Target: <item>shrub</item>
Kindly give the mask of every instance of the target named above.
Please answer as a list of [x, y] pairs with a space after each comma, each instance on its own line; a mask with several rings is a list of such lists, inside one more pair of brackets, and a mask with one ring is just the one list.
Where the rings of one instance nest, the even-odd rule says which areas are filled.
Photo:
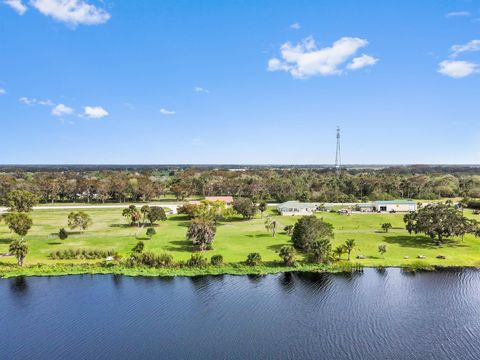
[[139, 253], [143, 252], [144, 248], [144, 246], [145, 246], [143, 241], [138, 241], [136, 245], [132, 248], [132, 251], [135, 253]]
[[119, 256], [115, 250], [85, 249], [65, 249], [63, 250], [57, 250], [50, 253], [50, 258], [53, 259], [65, 260], [80, 259], [85, 259], [89, 260], [96, 259], [103, 259], [109, 256]]
[[190, 267], [203, 267], [207, 266], [208, 262], [207, 258], [203, 256], [204, 255], [198, 253], [194, 253], [194, 255], [193, 253], [188, 261], [187, 259], [186, 265]]
[[151, 239], [152, 236], [156, 235], [156, 232], [154, 228], [153, 227], [149, 227], [146, 232], [147, 237], [149, 237]]
[[261, 264], [262, 262], [261, 256], [259, 253], [256, 252], [248, 254], [246, 261], [246, 264], [250, 266], [256, 266]]
[[211, 258], [211, 264], [215, 266], [222, 265], [223, 263], [223, 256], [221, 255], [213, 255]]
[[141, 266], [154, 267], [158, 268], [163, 267], [169, 267], [174, 265], [173, 259], [172, 255], [166, 253], [162, 253], [157, 255], [153, 253], [149, 252], [144, 252], [142, 253], [133, 253], [131, 257], [127, 260], [126, 264], [128, 267]]
[[58, 235], [59, 239], [64, 240], [68, 238], [68, 232], [63, 228], [62, 227], [59, 231]]
[[287, 246], [282, 246], [282, 247], [279, 252], [280, 257], [283, 261], [285, 265], [289, 266], [293, 266], [295, 262], [295, 249], [291, 246], [285, 245]]

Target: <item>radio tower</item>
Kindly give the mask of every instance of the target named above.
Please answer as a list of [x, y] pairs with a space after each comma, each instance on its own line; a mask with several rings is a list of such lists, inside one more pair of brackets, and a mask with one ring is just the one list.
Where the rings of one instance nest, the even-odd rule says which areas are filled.
[[337, 142], [336, 143], [336, 152], [335, 165], [335, 169], [337, 174], [340, 173], [341, 167], [341, 156], [340, 137], [340, 128], [341, 127], [337, 126], [336, 135]]

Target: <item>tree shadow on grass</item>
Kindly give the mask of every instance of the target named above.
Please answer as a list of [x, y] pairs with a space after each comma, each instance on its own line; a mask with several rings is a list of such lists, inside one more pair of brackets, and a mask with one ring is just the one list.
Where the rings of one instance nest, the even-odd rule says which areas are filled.
[[267, 248], [273, 251], [277, 252], [284, 246], [289, 245], [287, 244], [274, 244], [276, 245], [271, 245], [267, 246]]
[[60, 245], [63, 243], [58, 241], [57, 241], [55, 242], [49, 242], [46, 244], [51, 245]]
[[449, 247], [463, 247], [467, 246], [458, 241], [451, 239], [444, 239], [443, 243], [440, 245], [435, 244], [434, 240], [427, 236], [417, 235], [405, 235], [401, 236], [384, 236], [384, 242], [391, 244], [396, 244], [403, 247], [408, 247], [428, 249], [439, 249], [446, 246]]
[[129, 224], [110, 224], [109, 227], [118, 228], [133, 228], [136, 227]]
[[169, 242], [169, 245], [164, 247], [165, 250], [174, 252], [192, 252], [196, 249], [191, 241], [183, 240], [179, 240], [177, 241], [173, 241]]
[[0, 244], [9, 244], [14, 240], [9, 238], [7, 239], [0, 239]]
[[[67, 232], [68, 236], [73, 235], [80, 235], [84, 233], [80, 231], [69, 231]], [[51, 233], [48, 235], [58, 237], [59, 232], [53, 232], [55, 233]]]
[[272, 238], [272, 235], [267, 233], [264, 233], [260, 234], [251, 234], [245, 235], [246, 237], [253, 238], [263, 238], [267, 237]]

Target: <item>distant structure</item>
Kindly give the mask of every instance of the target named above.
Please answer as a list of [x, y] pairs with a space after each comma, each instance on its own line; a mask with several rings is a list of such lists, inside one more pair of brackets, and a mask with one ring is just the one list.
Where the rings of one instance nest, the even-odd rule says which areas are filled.
[[336, 145], [336, 149], [335, 166], [336, 172], [339, 173], [341, 169], [341, 156], [340, 137], [340, 128], [341, 127], [337, 126], [336, 135], [336, 140], [337, 138]]

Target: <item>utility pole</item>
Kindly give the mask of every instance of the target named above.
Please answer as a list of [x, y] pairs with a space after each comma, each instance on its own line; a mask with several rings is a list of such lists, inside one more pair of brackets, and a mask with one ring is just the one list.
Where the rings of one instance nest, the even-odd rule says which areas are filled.
[[337, 175], [340, 173], [341, 169], [341, 155], [340, 136], [340, 128], [341, 127], [337, 126], [336, 135], [336, 140], [337, 138], [336, 145], [336, 151], [335, 164], [335, 168]]

